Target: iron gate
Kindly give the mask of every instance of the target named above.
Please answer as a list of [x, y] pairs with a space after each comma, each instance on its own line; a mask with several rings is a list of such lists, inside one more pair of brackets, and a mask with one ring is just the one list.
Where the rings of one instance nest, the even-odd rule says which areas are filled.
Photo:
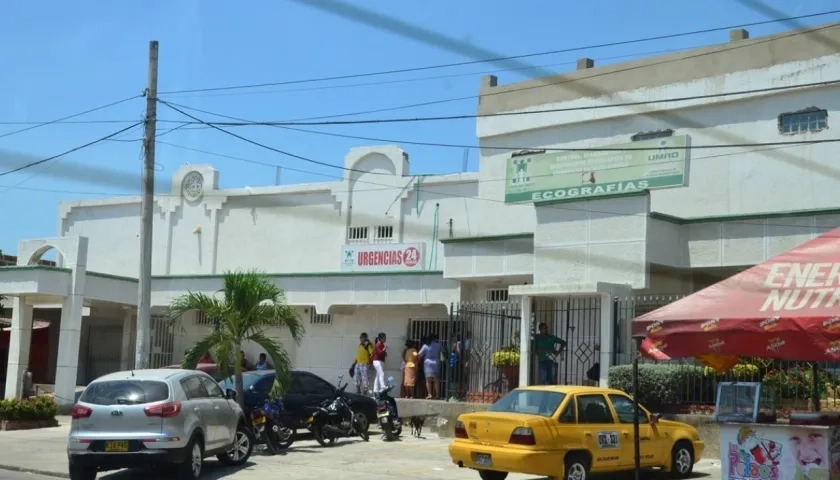
[[150, 319], [151, 332], [149, 359], [149, 368], [159, 368], [171, 365], [173, 361], [174, 343], [174, 328], [167, 320], [166, 315], [152, 315]]

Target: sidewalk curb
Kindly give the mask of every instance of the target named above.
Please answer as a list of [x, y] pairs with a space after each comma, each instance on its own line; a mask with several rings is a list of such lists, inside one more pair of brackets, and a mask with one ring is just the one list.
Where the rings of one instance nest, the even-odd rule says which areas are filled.
[[69, 479], [69, 474], [62, 472], [55, 472], [49, 471], [9, 465], [0, 464], [0, 470], [4, 470], [25, 473], [29, 473], [57, 478]]

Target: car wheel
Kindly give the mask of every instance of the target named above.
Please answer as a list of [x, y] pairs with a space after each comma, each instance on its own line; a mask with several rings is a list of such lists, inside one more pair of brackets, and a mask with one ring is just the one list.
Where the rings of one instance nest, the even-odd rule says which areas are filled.
[[[241, 422], [237, 427], [234, 437], [233, 447], [227, 452], [216, 456], [219, 462], [227, 466], [240, 466], [247, 462], [253, 450], [254, 440], [253, 432]], [[266, 435], [272, 435], [268, 431]]]
[[97, 467], [84, 466], [72, 465], [72, 463], [69, 467], [69, 476], [70, 480], [95, 480], [97, 473]]
[[193, 437], [185, 449], [185, 457], [182, 463], [178, 464], [174, 471], [176, 479], [183, 480], [199, 480], [202, 471], [204, 451], [201, 439], [197, 437]]
[[588, 478], [589, 468], [589, 460], [586, 456], [578, 454], [573, 454], [566, 457], [564, 478], [566, 480], [585, 480]]
[[478, 472], [481, 479], [484, 480], [505, 480], [508, 475], [508, 472], [495, 471], [491, 470], [479, 470]]
[[694, 461], [694, 456], [693, 447], [688, 441], [679, 441], [673, 447], [671, 455], [671, 468], [670, 473], [673, 478], [686, 478], [690, 477], [693, 471]]

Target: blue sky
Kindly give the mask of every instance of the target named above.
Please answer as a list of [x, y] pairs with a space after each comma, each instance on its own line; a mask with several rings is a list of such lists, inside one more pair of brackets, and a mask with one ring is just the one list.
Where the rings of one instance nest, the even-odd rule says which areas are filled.
[[[231, 2], [146, 0], [142, 2], [80, 0], [75, 2], [9, 2], [0, 21], [0, 58], [7, 67], [0, 79], [0, 122], [47, 121], [139, 94], [146, 87], [148, 40], [160, 40], [160, 92], [333, 76], [473, 60], [459, 55], [331, 15], [289, 0]], [[648, 0], [644, 2], [528, 0], [520, 2], [464, 0], [399, 1], [395, 0], [357, 0], [350, 2], [506, 56], [582, 46], [766, 20], [766, 16], [731, 0], [688, 1]], [[481, 75], [500, 67], [480, 65], [348, 80], [200, 94], [160, 95], [164, 99], [193, 107], [254, 120], [284, 120], [361, 111], [476, 95]], [[138, 193], [140, 165], [139, 127], [118, 137], [121, 141], [103, 143], [31, 169], [0, 177], [0, 198], [4, 227], [0, 232], [0, 250], [15, 253], [19, 239], [55, 236], [59, 201]], [[127, 127], [130, 123], [92, 124], [58, 124], [0, 138], [0, 173], [24, 162], [48, 157]], [[162, 137], [161, 141], [304, 171], [283, 170], [282, 184], [327, 181], [342, 171], [290, 159], [209, 129], [183, 129]], [[588, 55], [601, 65], [729, 40], [727, 31], [667, 40], [530, 58], [526, 61], [554, 72], [573, 71], [575, 59]], [[222, 188], [274, 184], [274, 168], [157, 144], [158, 182], [164, 184], [182, 163], [212, 163], [220, 172]], [[454, 121], [372, 125], [305, 127], [319, 131], [426, 142], [476, 144], [474, 119]], [[262, 143], [331, 164], [341, 165], [348, 148], [371, 143], [266, 127], [246, 127], [235, 132]], [[461, 168], [463, 149], [408, 146], [413, 174], [456, 172]], [[476, 113], [476, 98], [353, 118], [403, 117]], [[146, 104], [139, 98], [77, 119], [140, 121]], [[792, 17], [835, 8], [829, 0], [802, 2], [778, 0], [763, 3]], [[497, 71], [501, 84], [528, 79], [529, 71]], [[749, 28], [752, 37], [787, 30], [788, 25], [776, 24]], [[159, 120], [182, 120], [181, 115], [161, 105]], [[840, 20], [840, 14], [801, 21], [805, 26]], [[0, 135], [28, 126], [0, 125]], [[470, 171], [477, 168], [477, 151], [470, 152]], [[338, 86], [374, 82], [394, 82], [376, 85]]]

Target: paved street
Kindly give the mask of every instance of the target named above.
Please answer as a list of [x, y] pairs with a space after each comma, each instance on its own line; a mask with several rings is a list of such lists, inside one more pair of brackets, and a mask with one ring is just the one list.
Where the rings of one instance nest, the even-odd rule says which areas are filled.
[[[429, 435], [426, 439], [407, 438], [399, 442], [386, 443], [374, 436], [369, 443], [347, 439], [330, 448], [322, 448], [313, 441], [308, 440], [297, 443], [286, 454], [274, 456], [255, 455], [251, 464], [239, 470], [224, 469], [214, 460], [208, 461], [204, 478], [211, 480], [227, 478], [234, 479], [263, 479], [268, 474], [282, 475], [289, 479], [333, 478], [348, 479], [463, 479], [478, 480], [477, 474], [469, 470], [459, 469], [449, 462], [446, 447], [449, 441]], [[66, 462], [63, 445], [58, 442], [41, 443], [41, 447], [49, 445], [50, 452], [40, 450], [35, 454], [42, 460], [29, 467], [59, 473], [66, 472]], [[121, 471], [99, 475], [99, 479], [118, 480], [148, 480], [148, 473], [137, 471]], [[720, 480], [719, 468], [715, 462], [703, 461], [698, 467], [698, 478]], [[26, 454], [20, 453], [16, 459], [2, 449], [6, 434], [0, 434], [0, 464], [27, 464]], [[44, 480], [52, 477], [16, 472], [0, 471], [0, 480]], [[523, 480], [530, 477], [518, 475], [508, 477], [512, 480]]]

